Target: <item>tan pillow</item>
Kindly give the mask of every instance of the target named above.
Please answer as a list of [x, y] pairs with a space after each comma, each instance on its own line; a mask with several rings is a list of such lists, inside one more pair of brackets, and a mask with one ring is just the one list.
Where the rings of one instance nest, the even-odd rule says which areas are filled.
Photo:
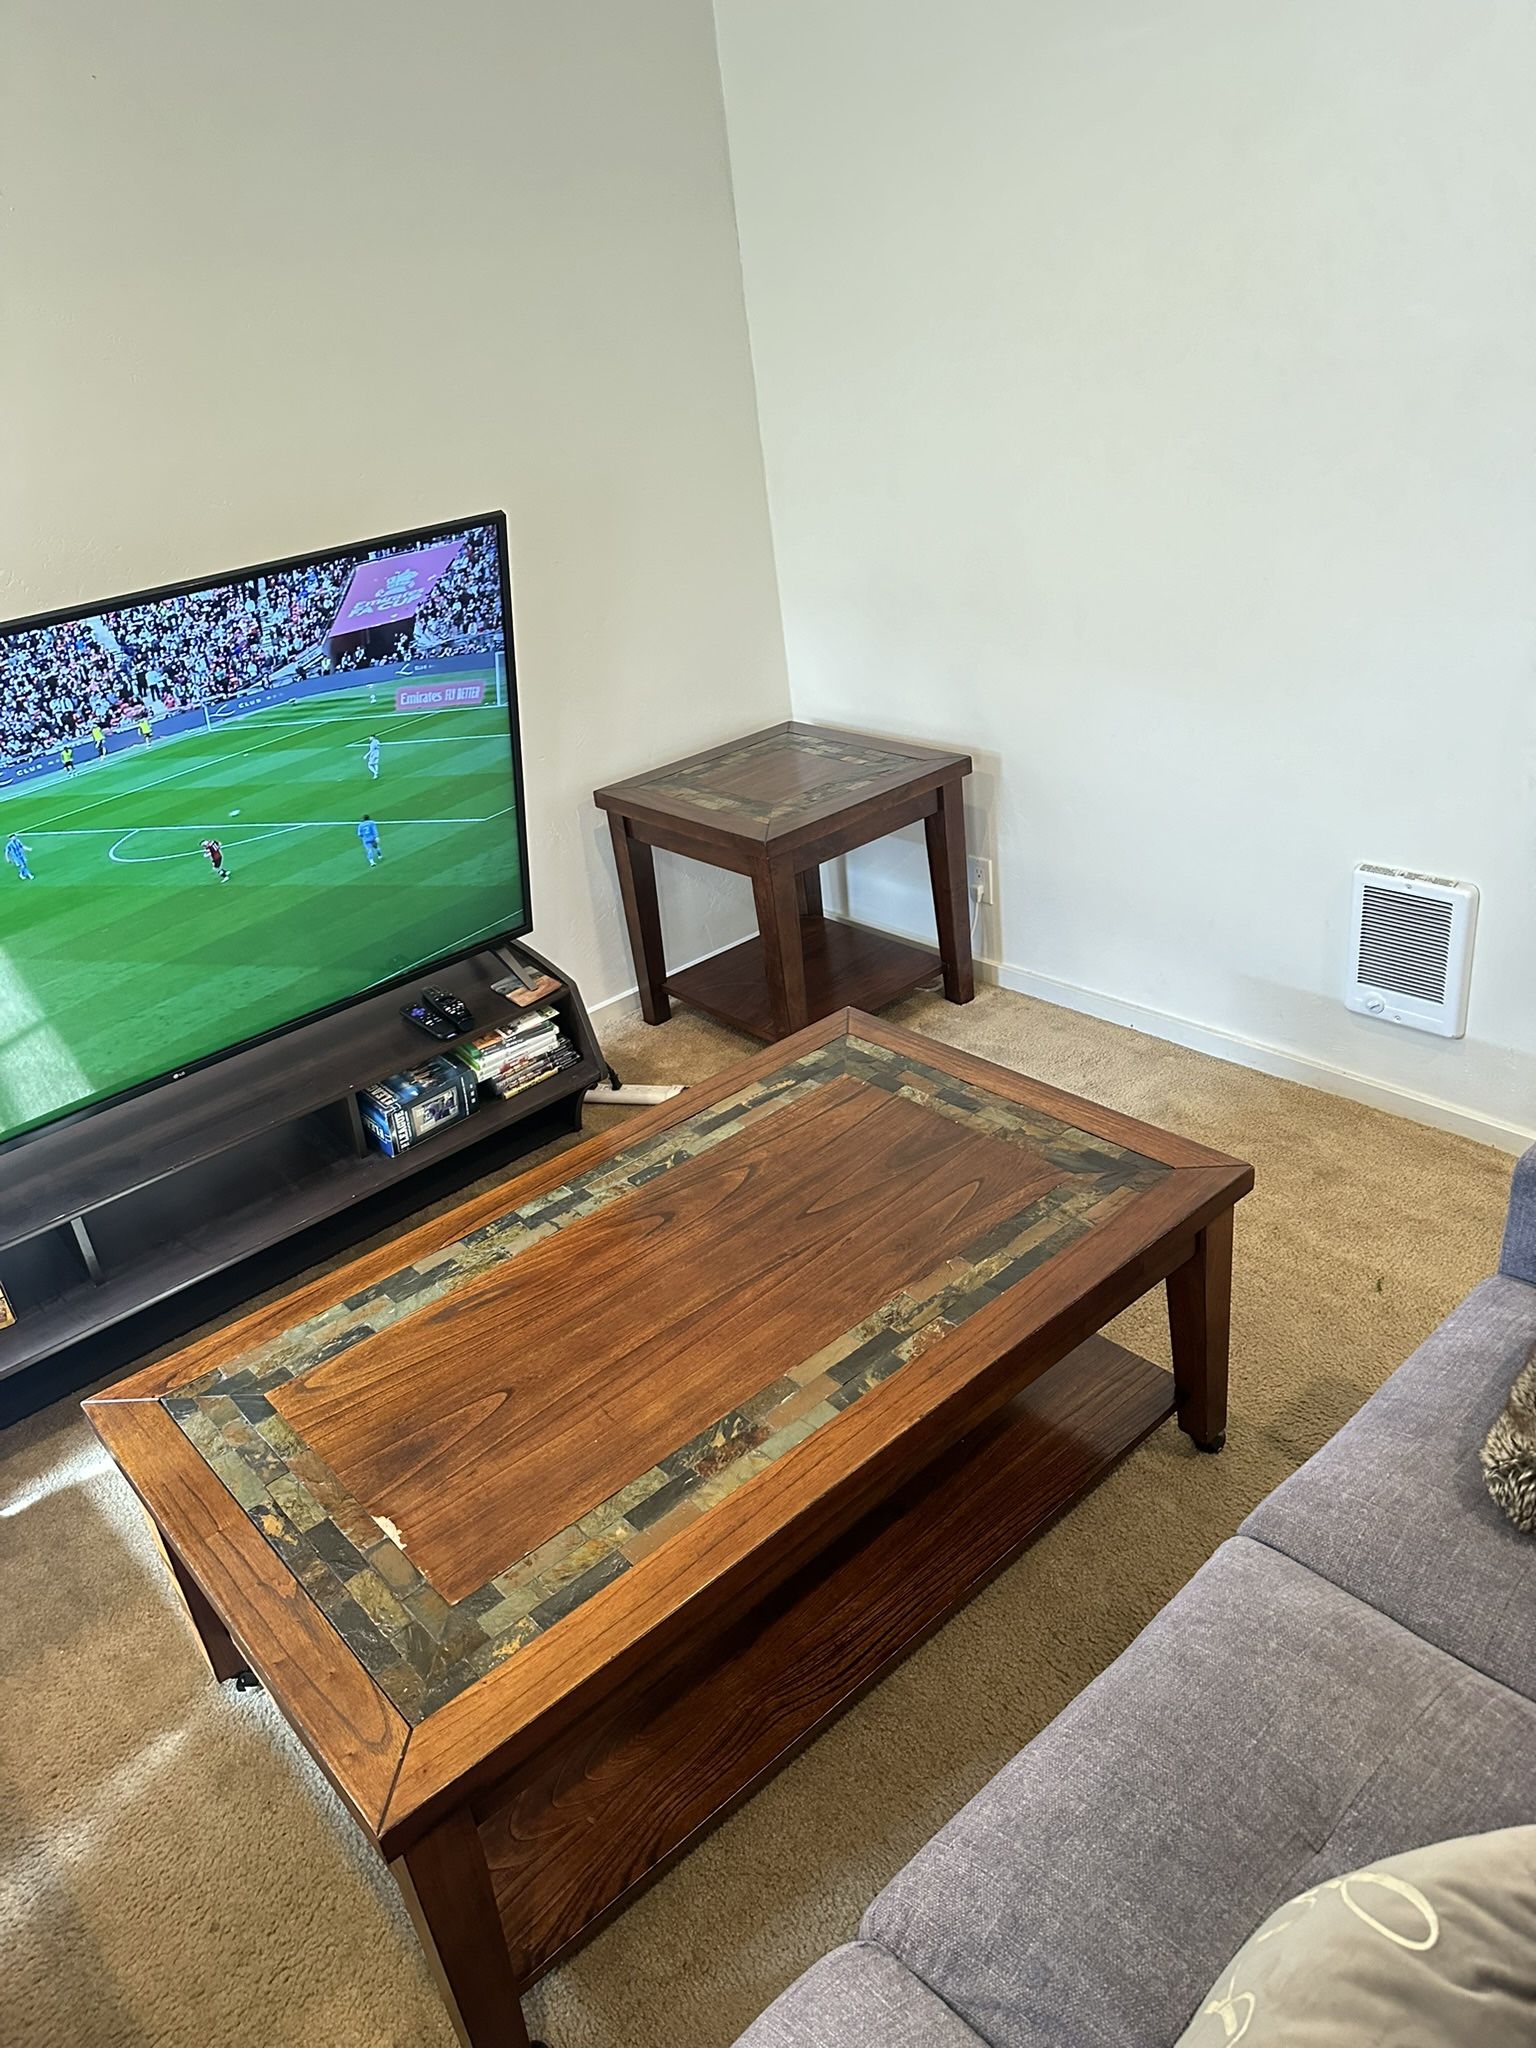
[[1388, 1858], [1315, 1887], [1279, 1908], [1240, 1949], [1179, 2039], [1178, 2048], [1336, 2048], [1464, 2048], [1531, 2048], [1536, 2039], [1536, 1826], [1525, 1826], [1447, 1841]]

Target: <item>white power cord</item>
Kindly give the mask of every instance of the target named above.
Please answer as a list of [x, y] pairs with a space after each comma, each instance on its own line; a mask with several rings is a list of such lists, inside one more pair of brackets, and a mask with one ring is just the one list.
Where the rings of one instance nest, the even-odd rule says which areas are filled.
[[631, 1084], [615, 1085], [605, 1082], [594, 1086], [587, 1091], [586, 1101], [597, 1106], [638, 1106], [664, 1103], [682, 1093], [684, 1084]]

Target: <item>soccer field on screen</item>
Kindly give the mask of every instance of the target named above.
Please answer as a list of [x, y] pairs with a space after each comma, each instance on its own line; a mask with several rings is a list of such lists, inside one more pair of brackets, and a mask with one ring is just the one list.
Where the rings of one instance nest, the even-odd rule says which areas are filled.
[[[99, 760], [84, 745], [74, 776], [57, 774], [0, 789], [0, 843], [19, 833], [33, 880], [0, 861], [0, 1138], [198, 1060], [523, 922], [524, 901], [506, 710], [494, 704], [398, 712], [391, 683], [370, 702], [367, 685], [282, 703]], [[379, 860], [372, 867], [357, 828], [366, 813], [377, 823]], [[229, 878], [221, 881], [200, 842], [219, 840]], [[379, 775], [369, 774], [369, 739], [379, 738]]]

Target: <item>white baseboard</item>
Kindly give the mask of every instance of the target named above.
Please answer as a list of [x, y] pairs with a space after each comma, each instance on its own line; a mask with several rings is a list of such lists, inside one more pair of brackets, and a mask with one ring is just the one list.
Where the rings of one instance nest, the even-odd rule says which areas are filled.
[[[974, 964], [980, 979], [1073, 1012], [1092, 1016], [1232, 1063], [1350, 1099], [1387, 1112], [1452, 1131], [1514, 1155], [1536, 1143], [1536, 1131], [1305, 1055], [1185, 1018], [978, 956]], [[588, 1006], [590, 1014], [639, 1015], [638, 988], [632, 987]]]
[[594, 1021], [600, 1014], [612, 1012], [616, 1020], [623, 1015], [639, 1015], [638, 985], [586, 1005], [588, 1014]]
[[976, 965], [980, 978], [1059, 1007], [1121, 1025], [1232, 1063], [1296, 1082], [1426, 1124], [1452, 1131], [1510, 1153], [1520, 1154], [1536, 1141], [1536, 1131], [1308, 1056], [1191, 1020], [1012, 966], [978, 959]]
[[[616, 1021], [619, 1017], [640, 1014], [638, 984], [633, 984], [615, 994], [587, 1003], [588, 1016], [595, 1019], [600, 1013], [612, 1012]], [[751, 931], [744, 931], [735, 939], [729, 939], [681, 962], [668, 961], [667, 973], [679, 973], [754, 935]]]

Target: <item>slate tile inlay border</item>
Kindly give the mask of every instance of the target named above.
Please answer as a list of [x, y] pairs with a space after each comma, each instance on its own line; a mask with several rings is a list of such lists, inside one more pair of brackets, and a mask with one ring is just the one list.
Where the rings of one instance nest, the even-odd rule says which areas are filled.
[[[845, 740], [823, 734], [788, 732], [763, 735], [689, 768], [659, 773], [632, 785], [636, 794], [644, 792], [702, 810], [767, 824], [804, 813], [832, 800], [855, 797], [905, 767], [918, 768], [920, 758], [888, 748], [872, 748], [852, 738]], [[747, 765], [789, 752], [827, 763], [826, 776], [788, 795], [769, 799], [717, 787], [718, 780]]]
[[[559, 1621], [644, 1556], [1167, 1174], [1165, 1165], [882, 1047], [848, 1036], [812, 1052], [398, 1271], [161, 1398], [162, 1405], [405, 1719], [414, 1725]], [[852, 1077], [1048, 1161], [1064, 1179], [872, 1308], [858, 1323], [459, 1602], [446, 1602], [412, 1564], [388, 1525], [371, 1517], [271, 1405], [270, 1393], [340, 1352], [445, 1299], [466, 1283], [842, 1077]]]

